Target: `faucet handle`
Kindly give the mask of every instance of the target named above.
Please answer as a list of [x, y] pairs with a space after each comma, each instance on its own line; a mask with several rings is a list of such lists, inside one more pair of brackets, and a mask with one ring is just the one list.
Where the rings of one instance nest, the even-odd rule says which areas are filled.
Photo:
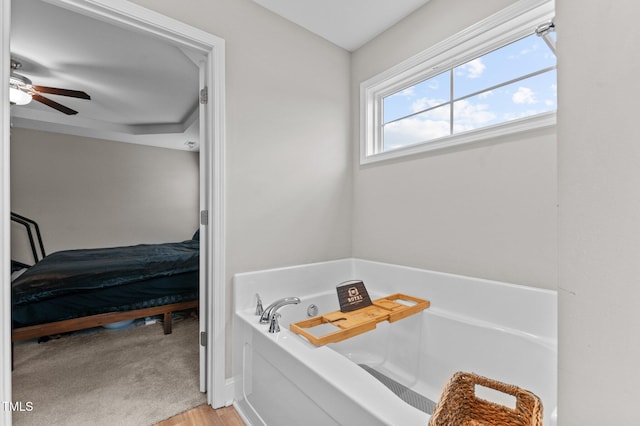
[[255, 313], [256, 316], [260, 316], [263, 314], [264, 310], [263, 308], [261, 299], [258, 293], [256, 293], [257, 303]]
[[280, 328], [278, 320], [281, 316], [281, 314], [276, 312], [275, 313], [271, 315], [270, 320], [269, 333], [278, 333], [280, 332]]

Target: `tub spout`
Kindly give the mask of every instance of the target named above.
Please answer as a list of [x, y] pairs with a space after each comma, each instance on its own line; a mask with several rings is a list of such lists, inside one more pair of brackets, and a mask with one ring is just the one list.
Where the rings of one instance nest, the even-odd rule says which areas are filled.
[[262, 314], [260, 318], [260, 323], [266, 324], [270, 322], [272, 315], [276, 313], [277, 310], [283, 306], [291, 304], [299, 304], [301, 300], [297, 297], [286, 297], [288, 298], [283, 298], [276, 301], [267, 307]]

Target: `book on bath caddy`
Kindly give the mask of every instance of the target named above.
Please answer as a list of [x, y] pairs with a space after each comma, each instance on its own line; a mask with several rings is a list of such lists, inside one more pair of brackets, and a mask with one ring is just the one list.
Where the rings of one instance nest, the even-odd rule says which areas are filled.
[[341, 312], [349, 312], [373, 305], [363, 281], [359, 280], [351, 280], [338, 284], [336, 287]]

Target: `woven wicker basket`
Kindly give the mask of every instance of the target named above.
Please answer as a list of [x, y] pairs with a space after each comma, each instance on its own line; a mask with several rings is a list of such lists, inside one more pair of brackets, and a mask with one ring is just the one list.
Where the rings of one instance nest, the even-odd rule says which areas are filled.
[[[445, 388], [430, 420], [429, 426], [542, 426], [542, 405], [539, 398], [529, 391], [470, 373], [459, 372], [454, 374]], [[475, 384], [513, 395], [516, 399], [516, 405], [514, 409], [476, 397]]]

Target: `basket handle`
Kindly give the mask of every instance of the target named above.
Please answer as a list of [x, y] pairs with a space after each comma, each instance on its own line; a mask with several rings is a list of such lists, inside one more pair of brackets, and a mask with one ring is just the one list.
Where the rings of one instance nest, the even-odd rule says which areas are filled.
[[[537, 423], [533, 423], [542, 425], [540, 401], [539, 398], [530, 392], [516, 386], [493, 380], [477, 375], [473, 375], [473, 383], [469, 382], [474, 388], [473, 393], [475, 398], [478, 399], [478, 398], [475, 392], [475, 384], [501, 392], [513, 396], [516, 400], [516, 406], [514, 411], [527, 417], [530, 417], [533, 411], [537, 418]], [[501, 405], [503, 404], [492, 402]]]

